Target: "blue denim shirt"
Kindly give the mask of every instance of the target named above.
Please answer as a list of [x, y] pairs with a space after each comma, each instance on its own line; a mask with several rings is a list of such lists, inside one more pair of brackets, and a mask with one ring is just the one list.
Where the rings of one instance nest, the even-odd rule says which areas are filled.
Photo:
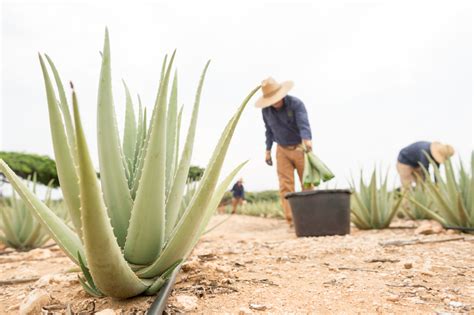
[[263, 118], [266, 130], [266, 149], [270, 151], [274, 142], [284, 146], [300, 144], [304, 138], [305, 139], [312, 140], [311, 130], [306, 109], [302, 101], [293, 96], [288, 95], [283, 99], [284, 105], [278, 110], [270, 106], [262, 109]]
[[431, 142], [425, 141], [420, 141], [412, 144], [402, 149], [399, 154], [398, 159], [400, 163], [414, 167], [418, 167], [422, 165], [428, 170], [430, 164], [428, 159], [424, 153], [425, 152], [433, 159], [430, 148], [431, 146]]

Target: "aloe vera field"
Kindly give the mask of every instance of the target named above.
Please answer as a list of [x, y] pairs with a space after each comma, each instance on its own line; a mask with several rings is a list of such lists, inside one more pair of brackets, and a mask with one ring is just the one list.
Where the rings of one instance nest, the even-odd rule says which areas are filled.
[[472, 145], [472, 49], [471, 37], [472, 16], [464, 3], [446, 5], [413, 1], [410, 5], [393, 1], [238, 1], [108, 2], [40, 3], [1, 1], [0, 134], [0, 314], [43, 315], [233, 314], [474, 314], [474, 149]]

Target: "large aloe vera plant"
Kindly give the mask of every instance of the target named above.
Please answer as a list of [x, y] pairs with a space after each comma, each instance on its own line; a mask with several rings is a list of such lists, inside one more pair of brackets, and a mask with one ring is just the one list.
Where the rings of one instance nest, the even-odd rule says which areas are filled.
[[403, 198], [398, 198], [395, 192], [388, 189], [387, 181], [388, 175], [378, 177], [375, 169], [372, 173], [370, 182], [367, 184], [364, 182], [362, 174], [361, 175], [359, 187], [357, 188], [353, 181], [352, 185], [351, 218], [352, 222], [360, 229], [382, 229], [388, 227], [400, 206]]
[[[34, 216], [27, 208], [27, 206], [23, 200], [18, 197], [14, 189], [11, 196], [0, 199], [0, 242], [8, 246], [18, 250], [25, 251], [40, 247], [46, 243], [50, 239], [49, 235]], [[51, 187], [48, 187], [45, 193], [44, 202], [57, 213], [57, 209], [53, 205], [51, 198]], [[37, 187], [36, 176], [34, 176], [33, 181], [29, 181], [32, 192], [36, 194]]]
[[471, 154], [471, 169], [467, 170], [461, 161], [460, 163], [459, 176], [456, 177], [451, 160], [447, 160], [444, 164], [444, 176], [442, 176], [440, 169], [436, 163], [431, 160], [435, 175], [436, 181], [429, 177], [428, 170], [424, 169], [426, 180], [421, 184], [431, 199], [432, 205], [428, 206], [421, 203], [417, 200], [413, 198], [409, 199], [428, 215], [438, 221], [444, 226], [467, 228], [474, 229], [474, 202], [473, 198], [474, 188], [474, 151]]
[[192, 154], [202, 88], [208, 64], [206, 64], [198, 86], [190, 124], [181, 157], [178, 153], [181, 115], [177, 107], [178, 80], [175, 74], [170, 90], [169, 86], [174, 60], [174, 52], [169, 61], [164, 57], [159, 87], [149, 126], [141, 109], [138, 113], [138, 122], [135, 118], [131, 97], [126, 88], [126, 111], [124, 135], [121, 143], [117, 129], [111, 83], [111, 62], [108, 31], [106, 31], [103, 52], [98, 94], [97, 119], [100, 184], [93, 166], [84, 134], [75, 92], [72, 93], [72, 116], [58, 72], [51, 59], [46, 56], [56, 84], [59, 100], [56, 95], [44, 59], [40, 56], [47, 96], [51, 131], [61, 188], [73, 221], [74, 231], [66, 225], [19, 180], [6, 164], [0, 161], [0, 168], [24, 200], [68, 256], [83, 269], [85, 278], [81, 280], [90, 293], [122, 298], [156, 293], [174, 268], [190, 254], [231, 181], [245, 163], [238, 166], [218, 185], [218, 178], [234, 131], [245, 106], [258, 89], [252, 90], [224, 129], [199, 185], [182, 213], [180, 211]]

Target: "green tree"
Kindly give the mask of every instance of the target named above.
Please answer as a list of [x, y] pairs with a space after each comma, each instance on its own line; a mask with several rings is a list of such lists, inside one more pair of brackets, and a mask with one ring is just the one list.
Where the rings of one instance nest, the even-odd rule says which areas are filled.
[[57, 173], [55, 161], [47, 156], [15, 152], [0, 152], [0, 159], [3, 159], [17, 175], [25, 179], [32, 177], [35, 172], [37, 175], [37, 182], [46, 185], [53, 179], [52, 187], [55, 188], [59, 186], [59, 181]]

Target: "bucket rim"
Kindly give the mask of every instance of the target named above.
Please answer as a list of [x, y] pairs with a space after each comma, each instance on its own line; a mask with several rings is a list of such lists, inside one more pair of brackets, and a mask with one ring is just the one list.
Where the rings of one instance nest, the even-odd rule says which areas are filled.
[[343, 193], [350, 194], [353, 192], [349, 189], [335, 189], [319, 190], [314, 190], [306, 191], [287, 193], [284, 197], [285, 199], [289, 199], [295, 197], [299, 197], [311, 195], [323, 194], [330, 193], [328, 194], [339, 193]]

